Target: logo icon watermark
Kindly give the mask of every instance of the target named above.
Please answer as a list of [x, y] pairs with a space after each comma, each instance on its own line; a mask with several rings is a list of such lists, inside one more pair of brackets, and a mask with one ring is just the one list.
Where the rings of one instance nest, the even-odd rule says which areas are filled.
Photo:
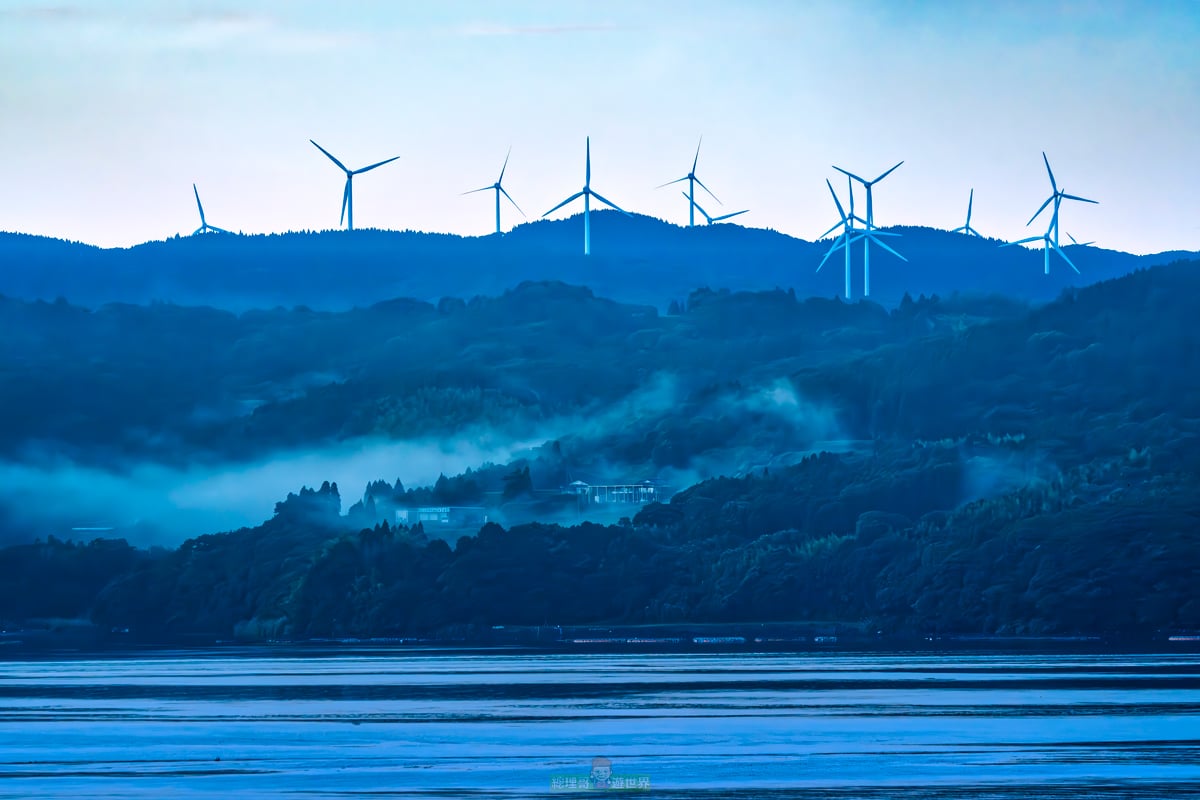
[[600, 756], [592, 759], [590, 774], [557, 775], [551, 776], [550, 789], [554, 792], [591, 791], [649, 791], [651, 787], [650, 777], [645, 775], [621, 775], [613, 773], [612, 762], [609, 758]]

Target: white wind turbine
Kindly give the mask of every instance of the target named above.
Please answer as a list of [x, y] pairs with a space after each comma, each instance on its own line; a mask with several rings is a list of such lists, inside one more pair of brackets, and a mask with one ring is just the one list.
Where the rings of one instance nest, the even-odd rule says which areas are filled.
[[524, 213], [503, 187], [502, 183], [511, 151], [511, 146], [503, 164], [501, 172], [498, 179], [494, 184], [466, 192], [462, 195], [495, 190], [495, 211], [496, 231], [497, 235], [501, 233], [500, 199], [501, 195], [508, 199], [511, 204], [525, 217]]
[[[850, 246], [861, 238], [861, 235], [855, 236], [857, 229], [853, 228], [854, 216], [847, 216], [830, 182], [827, 178], [827, 184], [839, 214], [840, 220], [818, 238], [818, 241], [841, 226], [842, 231], [822, 260], [817, 269], [818, 273], [832, 254], [840, 248], [845, 248], [845, 297], [848, 302], [851, 297], [851, 261]], [[853, 194], [851, 190], [851, 199]]]
[[569, 197], [542, 215], [544, 218], [555, 211], [581, 197], [584, 199], [584, 255], [590, 255], [590, 200], [593, 196], [600, 202], [627, 216], [633, 216], [628, 213], [590, 188], [591, 168], [590, 159], [590, 137], [587, 137], [586, 144], [585, 183], [582, 189]]
[[357, 170], [351, 170], [330, 153], [310, 138], [310, 142], [344, 172], [346, 177], [341, 215], [339, 219], [339, 227], [344, 219], [347, 223], [347, 230], [353, 230], [353, 209], [352, 180], [355, 175], [364, 173], [398, 159], [399, 156], [387, 159]]
[[696, 150], [692, 168], [687, 175], [656, 187], [661, 188], [688, 180], [689, 188], [685, 195], [689, 201], [689, 227], [695, 227], [694, 211], [699, 208], [695, 199], [695, 188], [697, 184], [716, 201], [720, 204], [721, 202], [695, 175], [700, 147], [702, 143], [702, 136]]
[[1051, 219], [1046, 233], [1040, 236], [1028, 237], [1024, 239], [1001, 245], [1003, 247], [1039, 241], [1043, 242], [1044, 260], [1044, 273], [1048, 275], [1051, 248], [1079, 275], [1079, 270], [1061, 248], [1059, 240], [1059, 212], [1063, 199], [1098, 204], [1096, 201], [1073, 195], [1066, 194], [1063, 190], [1059, 189], [1045, 153], [1043, 151], [1043, 157], [1052, 188], [1052, 194], [1039, 208], [1026, 224], [1030, 225], [1049, 205], [1053, 204]]
[[210, 232], [223, 233], [229, 233], [229, 231], [207, 224], [204, 212], [195, 183], [193, 185], [194, 193], [198, 208], [201, 222], [201, 227], [195, 230], [193, 235]]
[[690, 199], [689, 195], [685, 192], [681, 192], [681, 195], [689, 199], [694, 208], [699, 211], [706, 220], [709, 225], [746, 213], [748, 213], [748, 209], [711, 217], [696, 201]]
[[[835, 165], [834, 169], [847, 175], [849, 179], [856, 180], [865, 187], [867, 207], [865, 220], [861, 220], [865, 226], [858, 238], [863, 241], [864, 257], [864, 284], [863, 297], [869, 296], [870, 286], [870, 246], [872, 242], [904, 261], [908, 260], [879, 239], [879, 235], [899, 235], [894, 233], [886, 234], [877, 230], [874, 224], [873, 211], [873, 187], [905, 162], [901, 161], [871, 181], [866, 180], [846, 170]], [[855, 218], [853, 214], [853, 206], [851, 206], [851, 225]], [[854, 195], [851, 190], [851, 203]]]
[[966, 220], [965, 225], [955, 229], [951, 232], [961, 232], [965, 235], [983, 238], [971, 225], [971, 219], [973, 203], [973, 187], [970, 191]]

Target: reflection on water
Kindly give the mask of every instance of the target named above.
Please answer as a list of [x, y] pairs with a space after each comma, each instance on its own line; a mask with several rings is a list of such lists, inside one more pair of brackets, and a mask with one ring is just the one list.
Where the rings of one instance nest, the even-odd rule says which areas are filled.
[[597, 755], [611, 759], [611, 775], [649, 780], [653, 797], [951, 798], [1200, 796], [1200, 660], [1194, 656], [895, 654], [698, 654], [684, 655], [465, 653], [411, 650], [391, 651], [249, 651], [128, 658], [11, 661], [0, 664], [0, 797], [226, 797], [385, 796], [561, 797], [567, 777], [584, 785]]

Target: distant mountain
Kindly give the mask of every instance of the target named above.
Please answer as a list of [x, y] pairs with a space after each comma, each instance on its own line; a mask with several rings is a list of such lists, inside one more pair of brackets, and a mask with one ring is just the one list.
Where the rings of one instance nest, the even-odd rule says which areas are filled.
[[[843, 293], [844, 261], [839, 252], [815, 272], [831, 242], [809, 242], [772, 231], [725, 224], [688, 229], [644, 216], [627, 217], [604, 210], [593, 215], [593, 255], [581, 255], [581, 218], [523, 224], [502, 236], [469, 237], [441, 234], [371, 230], [181, 237], [116, 250], [22, 234], [0, 233], [0, 294], [27, 299], [64, 299], [90, 307], [108, 302], [201, 304], [234, 309], [301, 305], [324, 310], [341, 310], [399, 296], [429, 300], [497, 294], [526, 280], [555, 280], [592, 287], [600, 296], [662, 308], [698, 287], [745, 289], [793, 288], [798, 295], [832, 297]], [[1085, 285], [1197, 254], [1176, 251], [1142, 256], [1079, 245], [1065, 248], [1082, 273], [1077, 275], [1056, 256], [1046, 277], [1040, 251], [999, 247], [999, 240], [980, 239], [933, 229], [898, 227], [892, 245], [908, 259], [907, 264], [877, 249], [872, 258], [872, 300], [895, 306], [905, 294], [1000, 293], [1032, 300], [1052, 300], [1067, 286]], [[856, 300], [862, 293], [861, 246], [855, 247], [853, 263], [853, 295]]]

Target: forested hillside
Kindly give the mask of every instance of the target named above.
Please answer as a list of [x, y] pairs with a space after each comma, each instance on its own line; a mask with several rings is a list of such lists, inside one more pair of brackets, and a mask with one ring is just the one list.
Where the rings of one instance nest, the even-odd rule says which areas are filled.
[[[826, 621], [908, 635], [936, 633], [1091, 634], [1138, 638], [1200, 627], [1200, 441], [1200, 334], [1193, 322], [1200, 263], [1182, 262], [1068, 292], [1051, 304], [1030, 307], [997, 299], [904, 301], [898, 308], [797, 300], [787, 294], [694, 293], [677, 316], [613, 304], [571, 287], [529, 284], [503, 297], [440, 308], [411, 303], [356, 312], [441, 330], [389, 353], [397, 386], [439, 357], [448, 376], [496, 375], [516, 381], [496, 419], [545, 418], [586, 408], [615, 408], [610, 425], [599, 414], [517, 460], [441, 486], [509, 486], [496, 503], [516, 502], [526, 487], [552, 481], [594, 458], [683, 470], [720, 455], [738, 463], [615, 525], [493, 524], [452, 544], [388, 518], [386, 510], [413, 497], [386, 475], [366, 489], [328, 484], [287, 497], [262, 525], [190, 539], [177, 548], [141, 549], [111, 540], [79, 545], [49, 538], [0, 550], [0, 621], [29, 626], [50, 618], [82, 618], [148, 641], [472, 634], [499, 625], [769, 621]], [[77, 321], [104, 314], [199, 314], [209, 332], [244, 325], [244, 318], [165, 307], [135, 312], [10, 303], [4, 313], [73, 315]], [[638, 394], [666, 363], [676, 363], [685, 383]], [[337, 331], [336, 316], [311, 314], [311, 324]], [[302, 329], [303, 312], [264, 312], [287, 321]], [[322, 347], [296, 348], [321, 368]], [[822, 439], [857, 442], [856, 447], [811, 447]], [[768, 464], [770, 455], [790, 449], [797, 457]], [[557, 394], [545, 374], [563, 377]], [[573, 343], [594, 347], [584, 359]], [[467, 416], [489, 420], [480, 406]]]

